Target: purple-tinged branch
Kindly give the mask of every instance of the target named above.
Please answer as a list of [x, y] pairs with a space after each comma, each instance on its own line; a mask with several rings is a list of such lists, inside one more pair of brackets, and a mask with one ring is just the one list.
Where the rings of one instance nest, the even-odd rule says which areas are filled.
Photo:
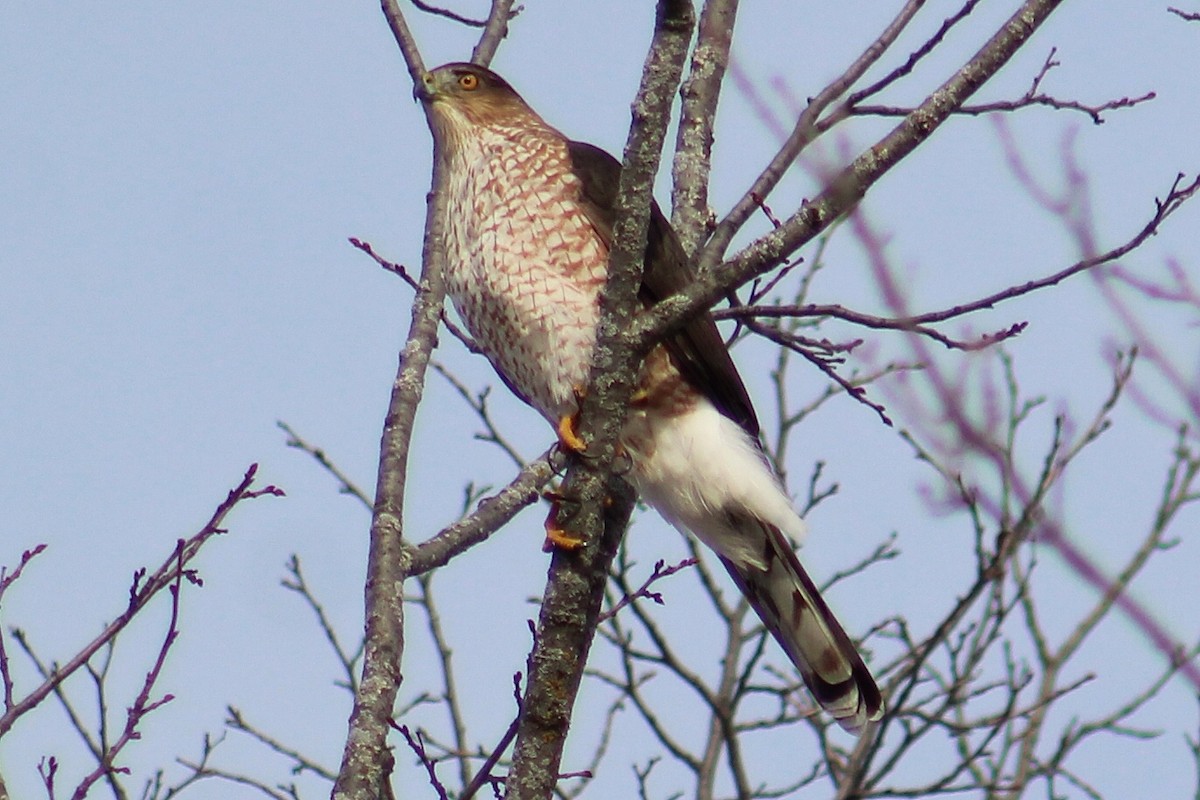
[[115, 759], [129, 742], [140, 737], [137, 728], [144, 717], [172, 700], [174, 695], [166, 694], [153, 702], [150, 697], [164, 664], [168, 652], [178, 637], [178, 626], [180, 595], [183, 579], [189, 575], [184, 568], [184, 552], [187, 542], [181, 538], [177, 543], [175, 554], [176, 565], [173, 582], [168, 587], [172, 597], [171, 610], [168, 629], [153, 665], [146, 675], [141, 689], [132, 706], [127, 709], [125, 725], [118, 739], [105, 749], [95, 769], [80, 782], [72, 796], [72, 800], [83, 800], [94, 783], [115, 772], [128, 773], [128, 768], [114, 766]]

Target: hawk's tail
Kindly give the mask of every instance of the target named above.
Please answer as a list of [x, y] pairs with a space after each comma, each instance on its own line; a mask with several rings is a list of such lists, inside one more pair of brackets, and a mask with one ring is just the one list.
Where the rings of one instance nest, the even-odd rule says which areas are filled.
[[847, 731], [858, 733], [869, 722], [881, 718], [884, 708], [880, 691], [854, 645], [826, 604], [785, 538], [775, 526], [754, 521], [745, 523], [760, 529], [765, 541], [762, 566], [752, 563], [737, 563], [723, 556], [722, 561], [756, 612], [795, 665], [816, 701]]
[[628, 426], [623, 442], [634, 461], [633, 476], [645, 499], [677, 527], [693, 533], [718, 554], [761, 619], [797, 667], [815, 699], [846, 729], [855, 732], [883, 715], [882, 695], [854, 646], [799, 563], [786, 535], [802, 537], [805, 527], [767, 463], [756, 438], [704, 400], [685, 413], [634, 418], [642, 428]]

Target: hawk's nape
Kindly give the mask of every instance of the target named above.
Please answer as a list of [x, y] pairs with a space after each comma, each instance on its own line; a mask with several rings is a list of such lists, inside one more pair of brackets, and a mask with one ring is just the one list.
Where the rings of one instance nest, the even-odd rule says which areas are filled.
[[[463, 322], [506, 384], [562, 431], [577, 412], [577, 395], [588, 379], [611, 238], [619, 163], [598, 148], [570, 141], [544, 122], [501, 77], [479, 66], [453, 62], [426, 73], [417, 95], [430, 106], [437, 154], [442, 161], [446, 198], [443, 223], [447, 290]], [[765, 625], [797, 667], [815, 699], [847, 730], [857, 732], [884, 713], [881, 694], [854, 646], [799, 563], [791, 543], [803, 537], [805, 527], [763, 454], [751, 402], [711, 317], [705, 313], [647, 355], [619, 442], [631, 460], [630, 478], [644, 498], [677, 528], [693, 533], [716, 552]], [[657, 205], [653, 207], [640, 297], [647, 306], [685, 287], [692, 278], [682, 247]]]

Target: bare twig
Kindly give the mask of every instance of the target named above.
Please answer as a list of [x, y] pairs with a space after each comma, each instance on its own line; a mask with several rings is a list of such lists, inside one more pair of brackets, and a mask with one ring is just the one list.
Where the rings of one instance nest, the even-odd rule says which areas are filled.
[[655, 583], [696, 564], [696, 558], [686, 558], [681, 561], [669, 566], [665, 566], [665, 561], [661, 560], [657, 561], [650, 576], [634, 592], [625, 594], [598, 618], [598, 624], [603, 624], [608, 618], [617, 614], [620, 610], [638, 599], [646, 598], [661, 606], [664, 602], [661, 593], [649, 590], [651, 586]]
[[[969, 17], [980, 0], [967, 0], [959, 10], [944, 20], [939, 28], [926, 41], [910, 54], [906, 61], [875, 82], [847, 96], [844, 106], [848, 108], [857, 107], [863, 100], [880, 92], [896, 83], [900, 79], [909, 75], [920, 62], [941, 44], [954, 27]], [[825, 126], [829, 127], [829, 121], [825, 120]]]
[[173, 581], [168, 587], [172, 598], [168, 630], [159, 649], [157, 658], [145, 677], [142, 688], [131, 706], [127, 709], [125, 726], [116, 741], [106, 747], [98, 764], [78, 785], [73, 795], [73, 800], [83, 800], [94, 783], [113, 773], [128, 773], [128, 768], [114, 766], [115, 759], [129, 742], [140, 737], [137, 728], [145, 716], [173, 700], [173, 695], [165, 694], [156, 700], [149, 699], [169, 651], [178, 636], [178, 624], [180, 597], [183, 579], [187, 577], [190, 582], [198, 583], [198, 578], [184, 569], [184, 552], [188, 541], [181, 539], [177, 542], [175, 556], [176, 564]]
[[312, 592], [304, 576], [299, 557], [294, 553], [290, 558], [287, 567], [290, 577], [280, 581], [283, 587], [300, 595], [315, 615], [322, 632], [334, 653], [344, 673], [344, 680], [337, 682], [353, 694], [357, 691], [357, 664], [362, 655], [363, 647], [361, 641], [353, 654], [345, 649], [326, 614], [323, 606]]
[[414, 737], [408, 726], [400, 725], [395, 728], [400, 732], [419, 761], [425, 768], [429, 781], [439, 800], [449, 800], [449, 795], [445, 787], [439, 780], [434, 759], [429, 756], [425, 749], [422, 732], [418, 730]]
[[227, 717], [225, 721], [227, 727], [246, 734], [277, 754], [283, 756], [292, 762], [291, 772], [296, 775], [308, 771], [332, 783], [337, 777], [336, 772], [317, 763], [293, 748], [284, 744], [247, 721], [241, 711], [233, 706], [226, 706]]
[[[40, 544], [24, 551], [17, 566], [10, 573], [7, 566], [0, 567], [0, 602], [5, 593], [21, 575], [26, 566], [46, 549], [46, 544]], [[3, 684], [4, 709], [6, 713], [14, 707], [14, 683], [11, 675], [8, 658], [2, 633], [0, 635], [0, 680]]]
[[[397, 275], [411, 288], [419, 291], [419, 285], [404, 266], [390, 261], [378, 254], [368, 242], [352, 237], [348, 240], [355, 247], [368, 255], [387, 271]], [[441, 319], [448, 331], [466, 347], [469, 352], [476, 354], [483, 353], [477, 343], [451, 319], [442, 310]]]
[[[989, 113], [1014, 111], [1035, 106], [1042, 106], [1057, 110], [1077, 111], [1087, 114], [1097, 126], [1104, 122], [1103, 112], [1136, 106], [1156, 98], [1156, 93], [1151, 91], [1136, 97], [1124, 97], [1095, 104], [1086, 104], [1078, 101], [1059, 99], [1040, 91], [1041, 83], [1050, 70], [1061, 65], [1055, 58], [1057, 48], [1052, 48], [1042, 67], [1035, 76], [1029, 89], [1023, 96], [1014, 100], [998, 101], [980, 104], [965, 104], [953, 113], [960, 115], [976, 116]], [[852, 111], [853, 115], [903, 116], [911, 112], [911, 108], [878, 105], [872, 106], [858, 105], [855, 99]]]
[[494, 444], [501, 449], [518, 468], [523, 468], [526, 462], [516, 448], [500, 431], [492, 417], [488, 405], [490, 387], [474, 393], [455, 375], [442, 364], [435, 361], [432, 366], [455, 390], [474, 412], [484, 426], [484, 432], [475, 434], [476, 439]]
[[453, 11], [441, 7], [435, 6], [422, 0], [412, 0], [413, 5], [420, 10], [433, 15], [442, 17], [467, 26], [481, 28], [485, 26], [486, 20], [470, 18]]
[[164, 789], [161, 784], [161, 773], [143, 794], [143, 800], [172, 800], [191, 786], [203, 780], [214, 778], [250, 788], [273, 800], [299, 800], [298, 790], [294, 784], [287, 786], [271, 786], [259, 779], [251, 776], [211, 766], [209, 762], [215, 750], [224, 740], [224, 735], [215, 741], [207, 733], [203, 739], [200, 759], [196, 761], [180, 758], [176, 761], [188, 769], [190, 773], [177, 783]]
[[[95, 670], [89, 662], [84, 668], [92, 679], [96, 690], [96, 698], [99, 721], [97, 735], [93, 735], [90, 725], [84, 720], [75, 704], [65, 691], [62, 682], [54, 688], [54, 694], [74, 730], [78, 734], [97, 763], [101, 763], [108, 748], [107, 725], [108, 706], [105, 695], [105, 679], [115, 647], [115, 642], [111, 641], [104, 648], [103, 665], [99, 671]], [[37, 654], [25, 631], [15, 627], [11, 632], [13, 638], [28, 657], [44, 680], [52, 677], [57, 667], [53, 664], [46, 664]], [[110, 771], [106, 776], [114, 797], [123, 800], [127, 796], [115, 772]]]
[[301, 437], [290, 425], [282, 421], [277, 421], [276, 425], [287, 434], [286, 445], [300, 450], [307, 453], [338, 481], [340, 485], [339, 492], [353, 496], [359, 500], [366, 508], [370, 509], [372, 504], [365, 492], [332, 462], [324, 450], [309, 443]]
[[443, 691], [439, 701], [448, 715], [454, 742], [454, 752], [458, 754], [456, 759], [458, 763], [460, 786], [467, 786], [472, 778], [469, 761], [464, 755], [468, 749], [465, 718], [457, 687], [455, 672], [453, 666], [453, 652], [443, 625], [433, 593], [432, 583], [435, 572], [422, 573], [417, 579], [421, 589], [421, 595], [413, 600], [424, 608], [430, 636], [438, 654], [443, 685]]
[[521, 716], [522, 693], [521, 688], [521, 674], [517, 673], [513, 675], [513, 694], [516, 705], [516, 713], [513, 720], [497, 744], [488, 755], [470, 783], [465, 785], [458, 800], [470, 800], [485, 783], [492, 783], [501, 780], [491, 775], [492, 769], [499, 763], [504, 753], [512, 743], [516, 736]]

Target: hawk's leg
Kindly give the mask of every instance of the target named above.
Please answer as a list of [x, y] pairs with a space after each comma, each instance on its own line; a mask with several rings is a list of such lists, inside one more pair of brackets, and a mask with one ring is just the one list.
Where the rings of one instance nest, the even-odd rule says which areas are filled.
[[584, 538], [565, 529], [559, 520], [563, 505], [579, 503], [555, 490], [551, 489], [543, 492], [542, 497], [550, 501], [551, 507], [546, 519], [545, 525], [546, 537], [543, 547], [543, 552], [552, 552], [555, 548], [574, 552], [584, 545]]
[[572, 388], [576, 400], [575, 409], [572, 413], [561, 415], [556, 427], [560, 447], [572, 453], [581, 454], [586, 451], [587, 445], [578, 432], [580, 408], [586, 392], [585, 387], [577, 385]]

